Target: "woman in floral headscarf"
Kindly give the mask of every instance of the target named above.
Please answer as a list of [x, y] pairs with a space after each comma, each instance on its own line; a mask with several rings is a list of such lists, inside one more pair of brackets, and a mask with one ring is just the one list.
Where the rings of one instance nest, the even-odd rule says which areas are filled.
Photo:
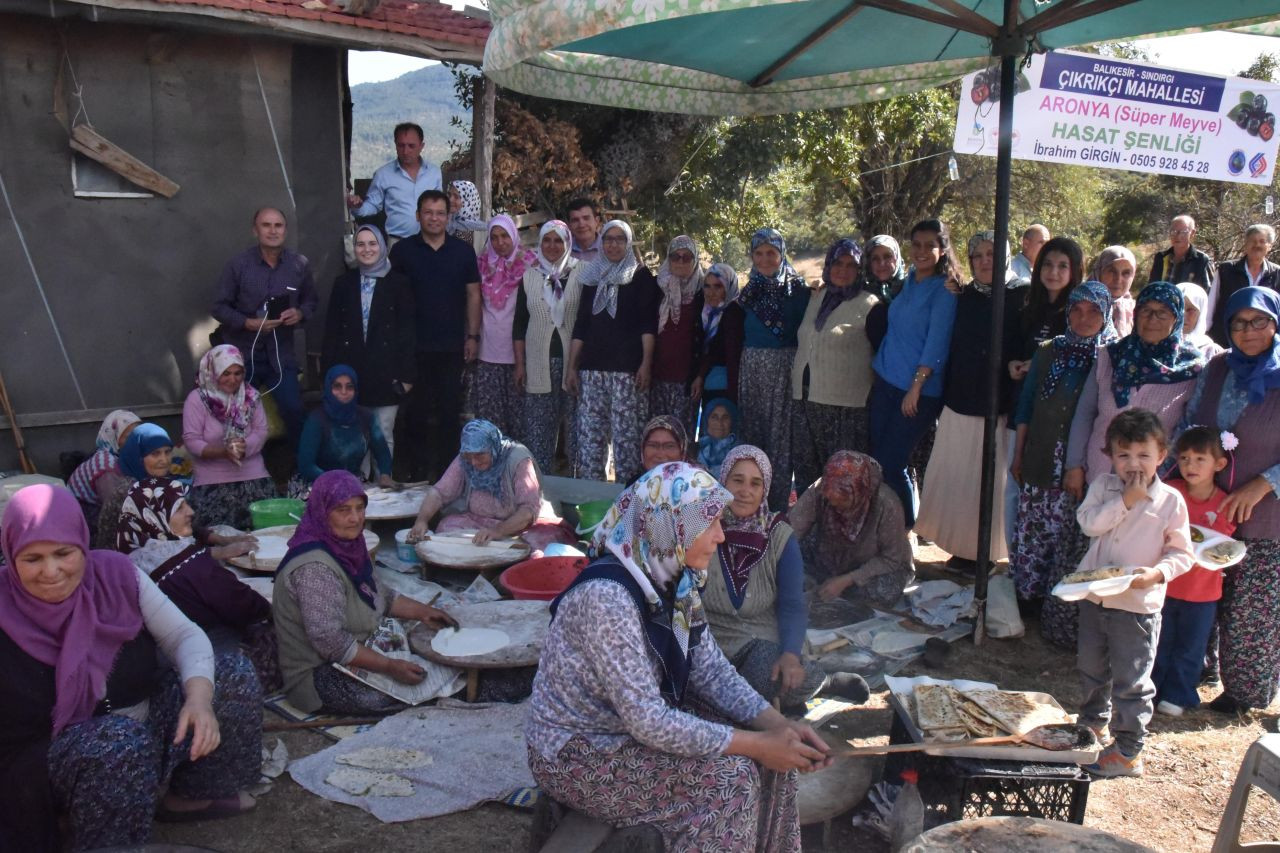
[[767, 699], [779, 697], [784, 707], [800, 706], [828, 686], [836, 694], [860, 703], [869, 696], [865, 681], [853, 673], [826, 674], [814, 661], [802, 661], [808, 612], [804, 593], [804, 564], [797, 538], [781, 515], [770, 512], [764, 502], [773, 470], [767, 456], [757, 447], [742, 444], [729, 452], [720, 468], [720, 480], [733, 496], [721, 519], [725, 538], [708, 568], [708, 579], [702, 593], [708, 620], [722, 650], [751, 686]]
[[1017, 438], [1011, 469], [1021, 488], [1009, 571], [1021, 599], [1032, 603], [1044, 597], [1060, 578], [1057, 572], [1063, 565], [1058, 556], [1065, 543], [1080, 535], [1076, 517], [1077, 499], [1063, 488], [1065, 450], [1071, 418], [1099, 348], [1118, 339], [1111, 322], [1111, 298], [1106, 286], [1093, 280], [1075, 287], [1067, 297], [1067, 331], [1039, 345], [1033, 356], [1014, 416]]
[[866, 403], [874, 375], [871, 367], [873, 351], [866, 329], [869, 314], [879, 303], [879, 298], [862, 289], [860, 264], [863, 252], [856, 242], [846, 238], [835, 241], [826, 253], [821, 286], [814, 290], [798, 332], [798, 346], [791, 374], [793, 459], [798, 490], [819, 478], [823, 462], [838, 449], [869, 450], [867, 410]]
[[77, 467], [68, 481], [68, 487], [80, 503], [91, 530], [96, 528], [98, 514], [105, 499], [116, 491], [123, 477], [118, 466], [118, 454], [129, 434], [142, 421], [137, 415], [126, 410], [115, 410], [108, 415], [98, 431], [94, 453]]
[[261, 456], [267, 437], [267, 424], [257, 391], [246, 383], [244, 360], [239, 350], [230, 344], [211, 348], [201, 359], [195, 389], [188, 394], [183, 409], [183, 442], [194, 463], [193, 487], [189, 499], [203, 525], [227, 524], [242, 530], [251, 529], [250, 502], [275, 497], [277, 491]]
[[[543, 650], [525, 729], [531, 771], [541, 789], [568, 807], [618, 826], [653, 825], [662, 833], [666, 849], [674, 851], [800, 851], [794, 770], [809, 771], [828, 765], [827, 747], [808, 725], [783, 718], [732, 668], [709, 631], [700, 594], [715, 547], [723, 540], [720, 516], [733, 497], [710, 474], [685, 463], [671, 463], [651, 471], [619, 497], [597, 530], [595, 541], [602, 553], [552, 605], [553, 619]], [[732, 722], [714, 722], [693, 712], [694, 700]]]
[[914, 566], [899, 499], [884, 482], [879, 464], [868, 455], [850, 451], [839, 451], [826, 462], [822, 478], [809, 487], [787, 515], [799, 541], [807, 572], [818, 585], [818, 597], [828, 601], [839, 596], [891, 606], [914, 577]]
[[478, 419], [467, 422], [462, 431], [460, 452], [438, 482], [429, 487], [409, 537], [415, 541], [427, 533], [431, 519], [439, 512], [443, 513], [436, 532], [455, 530], [477, 531], [474, 537], [475, 544], [483, 545], [494, 539], [519, 535], [536, 550], [554, 542], [573, 544], [577, 539], [549, 510], [544, 514], [538, 466], [525, 446], [504, 436], [492, 422]]
[[695, 364], [690, 396], [696, 405], [700, 405], [705, 418], [705, 408], [713, 399], [723, 398], [735, 403], [738, 398], [739, 374], [744, 334], [745, 313], [738, 303], [739, 289], [737, 273], [729, 264], [719, 262], [712, 265], [704, 274], [701, 292], [695, 298], [692, 309], [699, 319], [694, 335]]
[[787, 259], [785, 239], [776, 229], [760, 228], [752, 236], [750, 242], [752, 268], [737, 303], [744, 309], [744, 341], [740, 367], [738, 404], [742, 415], [742, 439], [765, 450], [774, 465], [774, 478], [768, 500], [769, 506], [776, 511], [785, 511], [789, 502], [793, 476], [791, 441], [792, 433], [791, 411], [793, 407], [791, 373], [797, 346], [797, 334], [809, 304], [810, 288]]
[[481, 205], [478, 189], [472, 181], [456, 180], [450, 183], [448, 192], [450, 216], [446, 229], [447, 233], [470, 244], [476, 243], [475, 248], [480, 251], [484, 238], [475, 235], [485, 233], [487, 224], [481, 217]]
[[650, 397], [650, 415], [672, 415], [684, 424], [686, 431], [691, 431], [694, 425], [689, 389], [694, 357], [694, 336], [700, 320], [693, 308], [695, 297], [701, 293], [704, 270], [695, 241], [686, 235], [679, 235], [669, 243], [666, 257], [657, 274], [657, 281], [662, 294], [659, 306], [652, 386]]
[[489, 221], [489, 244], [477, 260], [481, 277], [482, 317], [479, 353], [471, 383], [472, 410], [477, 416], [491, 421], [509, 435], [523, 428], [523, 392], [515, 380], [515, 355], [513, 345], [513, 324], [517, 303], [516, 292], [520, 289], [526, 271], [539, 267], [535, 252], [521, 247], [518, 229], [511, 217], [501, 213]]
[[524, 417], [523, 434], [528, 448], [543, 471], [553, 472], [558, 437], [563, 435], [565, 453], [571, 465], [576, 455], [576, 398], [565, 389], [565, 365], [571, 346], [581, 290], [579, 278], [580, 262], [570, 254], [571, 233], [567, 224], [559, 220], [550, 220], [540, 228], [536, 267], [525, 270], [522, 287], [517, 290], [516, 312], [513, 327], [516, 384], [524, 390]]

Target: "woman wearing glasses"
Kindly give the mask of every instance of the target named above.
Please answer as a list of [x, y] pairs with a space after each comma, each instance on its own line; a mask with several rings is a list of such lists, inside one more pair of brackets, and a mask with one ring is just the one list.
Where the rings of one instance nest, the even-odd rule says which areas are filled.
[[704, 272], [695, 240], [685, 235], [679, 235], [669, 243], [668, 253], [657, 274], [657, 282], [661, 291], [661, 300], [659, 304], [650, 407], [651, 415], [670, 415], [681, 421], [687, 433], [693, 429], [693, 407], [689, 392], [689, 385], [693, 368], [695, 330], [701, 321], [694, 309], [694, 299], [701, 292]]

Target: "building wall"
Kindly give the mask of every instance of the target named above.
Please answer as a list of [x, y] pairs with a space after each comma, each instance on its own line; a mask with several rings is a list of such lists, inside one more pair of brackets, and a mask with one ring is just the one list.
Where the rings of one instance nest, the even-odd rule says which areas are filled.
[[[340, 271], [343, 218], [343, 145], [339, 100], [342, 49], [165, 28], [0, 14], [0, 173], [84, 396], [80, 401], [7, 209], [0, 200], [0, 368], [18, 415], [181, 403], [193, 383], [196, 361], [208, 347], [209, 311], [219, 271], [230, 255], [253, 244], [250, 216], [260, 205], [278, 206], [290, 217], [289, 245], [309, 256], [324, 305], [333, 277]], [[87, 199], [73, 197], [69, 138], [51, 110], [64, 44], [83, 94], [84, 113], [98, 132], [182, 186], [172, 199]], [[24, 428], [27, 444], [42, 472], [56, 473], [59, 452], [90, 447], [98, 423]], [[8, 433], [0, 430], [0, 470], [17, 466]], [[68, 114], [76, 114], [75, 85], [67, 76]], [[311, 323], [311, 349], [319, 349], [319, 322]], [[293, 185], [294, 206], [286, 188], [280, 160]], [[166, 428], [176, 428], [177, 418], [156, 417]]]

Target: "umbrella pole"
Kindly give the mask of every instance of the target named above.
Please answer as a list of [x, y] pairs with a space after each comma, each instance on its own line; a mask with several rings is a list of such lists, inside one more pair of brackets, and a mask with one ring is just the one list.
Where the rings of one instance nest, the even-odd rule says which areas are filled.
[[995, 471], [996, 442], [1008, 440], [999, 424], [1000, 391], [1002, 376], [1006, 368], [1003, 348], [1005, 316], [1005, 280], [1003, 271], [1008, 260], [1013, 118], [1013, 103], [1016, 92], [1017, 52], [1017, 42], [1013, 35], [1017, 25], [1017, 0], [1004, 0], [1005, 15], [1002, 35], [994, 42], [1001, 54], [1001, 83], [995, 212], [991, 321], [989, 348], [987, 402], [982, 451], [982, 473], [980, 489], [977, 559], [974, 594], [975, 612], [974, 644], [979, 646], [985, 638], [985, 625], [991, 533], [993, 525], [993, 500], [997, 477], [1006, 477], [1006, 471]]

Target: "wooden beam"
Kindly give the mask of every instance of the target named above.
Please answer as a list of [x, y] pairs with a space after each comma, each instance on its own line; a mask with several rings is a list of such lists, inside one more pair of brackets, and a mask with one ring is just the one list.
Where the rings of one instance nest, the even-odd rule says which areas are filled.
[[473, 115], [472, 146], [474, 182], [480, 196], [481, 218], [487, 220], [492, 214], [492, 187], [496, 89], [494, 82], [486, 76], [480, 75], [473, 82], [472, 111]]
[[955, 0], [929, 0], [934, 5], [949, 12], [958, 18], [969, 22], [974, 28], [984, 30], [989, 37], [993, 37], [999, 33], [998, 25]]
[[1022, 32], [1029, 37], [1039, 34], [1051, 29], [1071, 23], [1079, 19], [1099, 14], [1137, 2], [1137, 0], [1064, 0], [1066, 1], [1041, 13], [1024, 22]]
[[988, 37], [984, 28], [978, 28], [970, 22], [945, 13], [899, 0], [859, 0], [860, 5], [879, 9], [908, 17], [926, 21], [981, 36]]
[[[20, 428], [44, 428], [82, 424], [100, 424], [103, 419], [115, 409], [126, 408], [145, 420], [155, 418], [181, 414], [184, 404], [180, 401], [172, 403], [145, 404], [128, 406], [114, 406], [105, 408], [18, 414], [16, 420]], [[6, 417], [0, 417], [0, 430], [11, 430], [11, 423]]]
[[842, 10], [822, 24], [789, 50], [784, 55], [761, 72], [747, 84], [753, 88], [758, 88], [772, 82], [776, 75], [792, 63], [797, 58], [861, 11], [862, 7], [854, 0]]
[[71, 128], [70, 144], [73, 149], [103, 165], [138, 186], [169, 199], [179, 191], [179, 185], [159, 173], [102, 136], [90, 127], [82, 124]]

